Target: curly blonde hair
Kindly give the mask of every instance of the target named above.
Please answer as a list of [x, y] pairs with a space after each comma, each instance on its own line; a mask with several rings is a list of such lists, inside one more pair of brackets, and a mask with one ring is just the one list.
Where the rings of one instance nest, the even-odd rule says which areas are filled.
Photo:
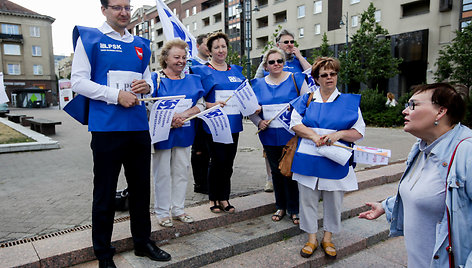
[[185, 50], [188, 51], [188, 44], [184, 41], [180, 39], [174, 39], [166, 42], [161, 50], [160, 56], [159, 58], [159, 62], [162, 69], [166, 69], [167, 65], [166, 61], [169, 55], [169, 51], [174, 47], [177, 47]]

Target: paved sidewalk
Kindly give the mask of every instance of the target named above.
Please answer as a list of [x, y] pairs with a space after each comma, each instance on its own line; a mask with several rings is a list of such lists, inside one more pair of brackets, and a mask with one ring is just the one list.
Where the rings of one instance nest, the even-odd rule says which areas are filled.
[[[8, 241], [50, 233], [91, 223], [92, 165], [92, 156], [90, 148], [90, 135], [87, 131], [87, 127], [81, 125], [64, 112], [54, 107], [45, 109], [11, 109], [11, 113], [18, 114], [24, 114], [40, 118], [61, 121], [62, 125], [56, 126], [56, 135], [49, 136], [55, 140], [59, 141], [61, 148], [56, 150], [0, 154], [0, 212], [2, 216], [0, 220], [0, 243]], [[232, 194], [241, 194], [262, 189], [265, 183], [266, 174], [264, 161], [262, 157], [262, 147], [255, 133], [257, 128], [249, 121], [244, 123], [244, 130], [240, 136], [237, 156], [235, 162], [232, 183]], [[375, 128], [367, 128], [365, 139], [357, 144], [392, 149], [392, 155], [391, 162], [405, 159], [415, 138], [399, 129]], [[187, 189], [186, 206], [208, 200], [206, 195], [193, 193], [193, 179], [190, 178]], [[122, 174], [119, 181], [118, 188], [124, 188], [126, 184]], [[124, 216], [128, 213], [117, 213], [117, 217]], [[365, 167], [361, 165], [357, 169]]]

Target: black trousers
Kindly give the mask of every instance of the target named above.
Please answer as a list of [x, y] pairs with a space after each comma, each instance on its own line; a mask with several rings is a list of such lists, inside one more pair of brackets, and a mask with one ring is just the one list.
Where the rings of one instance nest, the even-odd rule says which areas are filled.
[[290, 178], [282, 175], [278, 167], [283, 151], [284, 146], [270, 146], [264, 145], [263, 147], [266, 153], [267, 158], [271, 169], [272, 178], [277, 209], [281, 209], [286, 210], [290, 214], [299, 214], [299, 200], [298, 183]]
[[208, 182], [209, 164], [210, 158], [208, 144], [207, 140], [206, 133], [203, 128], [204, 121], [198, 118], [197, 118], [195, 122], [196, 126], [196, 133], [193, 145], [191, 151], [191, 159], [192, 169], [194, 180], [194, 188], [203, 191], [208, 191]]
[[94, 182], [92, 212], [92, 237], [94, 252], [98, 259], [111, 258], [115, 251], [111, 244], [115, 210], [114, 206], [117, 183], [122, 164], [123, 165], [129, 193], [129, 204], [131, 232], [135, 246], [149, 242], [151, 228], [149, 207], [150, 201], [150, 136], [148, 131], [132, 131], [130, 132], [92, 132], [91, 148], [93, 152], [94, 168]]
[[238, 141], [239, 137], [239, 133], [232, 133], [233, 143], [231, 144], [226, 144], [213, 142], [211, 134], [206, 134], [210, 150], [209, 186], [209, 200], [216, 201], [221, 200], [229, 200], [231, 188], [231, 178], [233, 171], [233, 165], [237, 150]]

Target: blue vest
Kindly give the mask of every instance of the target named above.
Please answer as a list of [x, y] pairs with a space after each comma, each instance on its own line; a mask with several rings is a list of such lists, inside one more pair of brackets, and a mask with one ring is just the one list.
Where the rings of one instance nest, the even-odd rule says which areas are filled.
[[[302, 72], [304, 71], [301, 65], [299, 60], [295, 57], [290, 61], [286, 61], [284, 66], [283, 69], [285, 71], [294, 73], [297, 72]], [[266, 76], [270, 73], [269, 72], [264, 70], [264, 76]]]
[[[226, 71], [221, 71], [215, 70], [205, 65], [200, 65], [198, 66], [192, 66], [191, 70], [192, 72], [201, 76], [203, 86], [205, 90], [205, 100], [209, 102], [215, 102], [215, 91], [218, 90], [234, 91], [246, 78], [242, 74], [242, 67], [235, 65], [231, 65], [231, 69]], [[230, 123], [232, 133], [237, 133], [243, 131], [242, 124], [242, 116], [239, 112], [239, 114], [228, 115]], [[207, 133], [211, 132], [205, 123], [204, 128]]]
[[[159, 97], [181, 95], [186, 95], [185, 99], [192, 99], [192, 107], [196, 105], [197, 101], [202, 97], [204, 92], [199, 75], [188, 74], [182, 79], [174, 80], [166, 78], [161, 78], [159, 88], [157, 88], [157, 75], [154, 71], [151, 75], [155, 89], [153, 93], [153, 97]], [[194, 120], [190, 120], [190, 126], [184, 126], [175, 129], [171, 128], [168, 139], [154, 144], [154, 149], [159, 150], [170, 149], [174, 147], [187, 147], [193, 144], [195, 133], [195, 125]]]
[[[302, 73], [295, 73], [294, 76], [298, 88], [298, 92], [291, 75], [285, 81], [278, 85], [269, 85], [265, 82], [265, 78], [256, 78], [251, 81], [252, 87], [257, 97], [259, 104], [262, 105], [279, 104], [288, 103], [298, 97], [299, 91], [305, 79], [306, 75]], [[284, 146], [293, 135], [284, 128], [268, 128], [263, 131], [259, 132], [259, 137], [263, 145], [276, 146]], [[265, 119], [269, 120], [272, 118], [264, 118], [262, 111], [259, 115]]]
[[[95, 28], [76, 26], [73, 32], [74, 49], [78, 38], [80, 36], [91, 66], [91, 80], [101, 85], [107, 85], [107, 74], [109, 70], [124, 71], [131, 71], [139, 73], [144, 73], [149, 62], [150, 56], [149, 40], [134, 35], [133, 42], [127, 43], [110, 38]], [[106, 102], [97, 100], [90, 100], [89, 108], [88, 127], [89, 131], [105, 132], [114, 131], [144, 131], [149, 129], [145, 106], [143, 104], [128, 108], [119, 105], [107, 104]]]
[[[305, 94], [292, 103], [293, 108], [303, 117], [302, 123], [309, 128], [317, 128], [330, 129], [338, 131], [351, 129], [358, 119], [358, 112], [361, 96], [353, 94], [340, 94], [335, 101], [328, 103], [317, 103], [313, 102], [306, 108], [309, 94]], [[349, 168], [349, 162], [343, 166], [325, 157], [309, 155], [296, 152], [292, 164], [292, 172], [308, 176], [314, 176], [326, 179], [342, 179], [348, 174]], [[297, 148], [300, 146], [300, 138]], [[346, 142], [340, 141], [346, 144]]]

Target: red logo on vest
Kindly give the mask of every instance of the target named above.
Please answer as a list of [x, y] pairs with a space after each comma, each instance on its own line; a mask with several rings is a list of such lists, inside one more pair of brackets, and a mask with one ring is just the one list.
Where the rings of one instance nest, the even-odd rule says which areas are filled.
[[139, 47], [135, 47], [135, 50], [139, 59], [142, 60], [143, 58], [143, 48]]

